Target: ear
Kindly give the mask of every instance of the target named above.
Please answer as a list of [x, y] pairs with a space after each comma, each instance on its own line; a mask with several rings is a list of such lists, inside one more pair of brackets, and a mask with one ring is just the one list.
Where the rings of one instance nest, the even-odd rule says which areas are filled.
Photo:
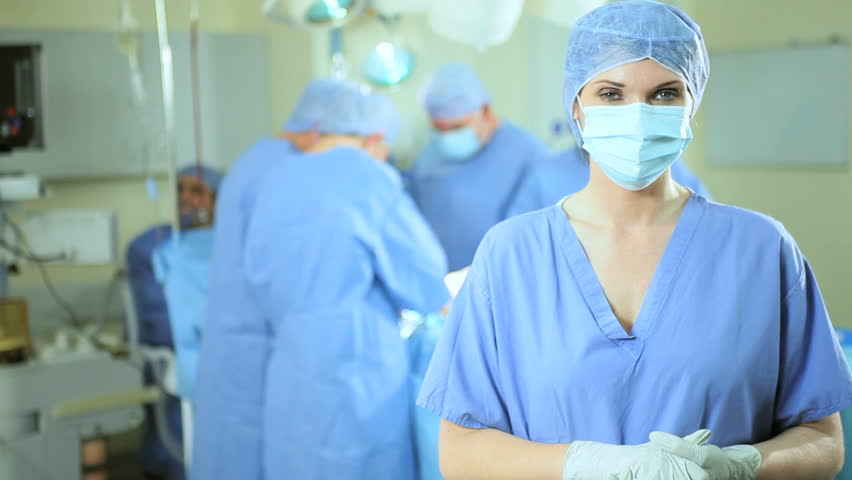
[[495, 117], [495, 115], [491, 105], [489, 104], [485, 104], [482, 108], [481, 112], [484, 119], [489, 122], [493, 121]]
[[313, 147], [315, 145], [319, 142], [321, 136], [319, 132], [317, 130], [313, 129], [313, 130], [309, 131], [307, 135], [307, 140], [309, 147]]
[[376, 132], [365, 138], [365, 143], [368, 148], [374, 147], [382, 142], [384, 138], [384, 134], [380, 132]]

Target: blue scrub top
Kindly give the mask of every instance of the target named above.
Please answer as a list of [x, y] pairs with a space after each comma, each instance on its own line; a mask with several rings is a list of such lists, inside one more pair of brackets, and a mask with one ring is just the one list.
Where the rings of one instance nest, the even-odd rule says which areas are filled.
[[162, 285], [157, 281], [152, 262], [152, 254], [161, 245], [165, 243], [171, 238], [172, 230], [169, 225], [157, 225], [146, 230], [138, 235], [130, 242], [126, 251], [126, 260], [129, 285], [131, 290], [139, 328], [139, 342], [144, 345], [159, 347], [173, 347], [173, 342], [168, 312]]
[[[207, 314], [199, 357], [194, 409], [195, 419], [191, 479], [222, 478], [261, 479], [262, 410], [254, 402], [261, 402], [263, 393], [263, 374], [266, 348], [265, 325], [241, 273], [245, 252], [244, 239], [260, 187], [270, 169], [298, 151], [289, 141], [276, 138], [263, 138], [238, 158], [225, 177], [217, 196]], [[222, 388], [235, 380], [242, 383], [241, 388]]]
[[[163, 287], [156, 278], [153, 261], [153, 252], [172, 238], [172, 230], [170, 225], [156, 225], [137, 235], [129, 244], [126, 253], [129, 286], [131, 290], [138, 323], [139, 342], [145, 346], [174, 348], [174, 343], [168, 308]], [[145, 418], [138, 460], [147, 474], [163, 474], [168, 480], [178, 480], [183, 478], [183, 464], [170, 454], [164, 446], [157, 430], [153, 406], [145, 406]], [[165, 399], [166, 404], [167, 422], [173, 434], [181, 439], [181, 418], [180, 401], [175, 397], [169, 396]], [[150, 369], [145, 370], [145, 380], [147, 384], [154, 384], [154, 379]]]
[[[529, 169], [511, 202], [508, 212], [512, 216], [537, 210], [554, 205], [566, 196], [576, 193], [585, 187], [589, 180], [589, 162], [579, 148], [575, 147], [549, 156], [536, 163], [533, 167]], [[671, 175], [674, 180], [698, 194], [711, 200], [710, 192], [695, 175], [691, 172], [682, 160], [678, 160], [671, 166]]]
[[473, 157], [460, 161], [445, 158], [433, 143], [428, 144], [415, 162], [410, 185], [410, 190], [421, 211], [435, 232], [446, 252], [450, 270], [456, 270], [470, 265], [477, 247], [483, 236], [491, 227], [508, 217], [507, 209], [523, 177], [533, 162], [544, 157], [547, 151], [545, 145], [533, 136], [505, 119], [498, 128], [489, 142]]
[[201, 338], [201, 330], [207, 310], [208, 288], [212, 250], [213, 228], [197, 228], [183, 231], [179, 237], [173, 237], [154, 251], [153, 260], [155, 273], [164, 291], [168, 309], [176, 356], [177, 384], [177, 395], [186, 399], [192, 399], [197, 371], [197, 363]]
[[560, 205], [510, 219], [489, 232], [478, 251], [466, 283], [453, 306], [417, 403], [453, 423], [472, 428], [493, 428], [536, 442], [561, 443], [583, 440], [620, 444], [643, 444], [655, 429], [683, 436], [703, 427], [713, 430], [712, 443], [722, 446], [763, 442], [796, 425], [823, 418], [852, 405], [852, 378], [832, 329], [814, 275], [795, 242], [779, 222], [764, 215], [691, 196], [657, 269], [632, 332], [626, 333], [615, 317], [584, 250]]
[[216, 400], [200, 398], [196, 419], [205, 436], [201, 452], [196, 448], [193, 478], [283, 478], [320, 479], [413, 478], [414, 464], [407, 385], [408, 355], [396, 321], [399, 310], [436, 311], [449, 299], [445, 286], [446, 261], [439, 243], [403, 189], [397, 172], [353, 148], [337, 148], [324, 153], [290, 155], [264, 173], [245, 232], [241, 261], [229, 273], [237, 286], [215, 302], [220, 310], [212, 310], [205, 331], [199, 387]]

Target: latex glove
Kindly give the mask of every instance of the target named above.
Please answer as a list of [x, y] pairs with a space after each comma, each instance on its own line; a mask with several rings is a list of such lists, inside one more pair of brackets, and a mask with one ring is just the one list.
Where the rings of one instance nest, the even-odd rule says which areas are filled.
[[[652, 443], [630, 446], [614, 445], [596, 442], [577, 441], [571, 443], [567, 453], [563, 471], [563, 480], [709, 480], [707, 473], [693, 461], [680, 457], [658, 447]], [[706, 434], [697, 432], [683, 439], [674, 437], [681, 441], [685, 441], [694, 446], [706, 440]]]
[[[754, 480], [762, 461], [761, 453], [754, 447], [747, 445], [739, 445], [723, 448], [707, 444], [698, 444], [667, 433], [659, 432], [654, 432], [649, 436], [653, 444], [673, 454], [696, 463], [703, 468], [709, 476], [709, 480]], [[709, 438], [710, 430], [704, 430]]]

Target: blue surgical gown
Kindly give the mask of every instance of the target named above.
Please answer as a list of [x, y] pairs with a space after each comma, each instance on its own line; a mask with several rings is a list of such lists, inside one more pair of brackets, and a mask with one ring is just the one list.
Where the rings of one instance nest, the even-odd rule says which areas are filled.
[[172, 230], [169, 225], [156, 225], [137, 235], [129, 244], [126, 253], [126, 261], [128, 273], [128, 279], [131, 290], [139, 328], [139, 342], [144, 345], [158, 347], [173, 347], [173, 342], [164, 292], [156, 277], [153, 266], [152, 259], [153, 252], [161, 245], [165, 243], [171, 238]]
[[211, 261], [213, 232], [212, 228], [199, 228], [184, 231], [177, 237], [173, 237], [155, 250], [153, 260], [155, 273], [164, 290], [173, 334], [177, 376], [177, 395], [188, 400], [193, 398], [202, 326], [206, 312]]
[[257, 305], [242, 275], [246, 231], [260, 188], [270, 169], [297, 151], [291, 143], [283, 139], [266, 138], [260, 140], [239, 158], [230, 169], [221, 186], [217, 197], [207, 315], [199, 358], [195, 393], [194, 416], [193, 462], [190, 473], [192, 479], [230, 478], [261, 479], [262, 411], [257, 405], [263, 401], [264, 372], [268, 346], [265, 323], [261, 321]]
[[[218, 418], [196, 417], [200, 422], [217, 423], [219, 438], [207, 440], [208, 445], [218, 444], [218, 457], [205, 460], [204, 470], [192, 471], [196, 478], [231, 478], [261, 478], [337, 479], [411, 478], [415, 475], [407, 383], [409, 368], [406, 349], [397, 324], [398, 310], [436, 311], [449, 299], [443, 280], [447, 263], [437, 240], [402, 187], [399, 177], [389, 166], [378, 163], [359, 150], [344, 147], [317, 154], [289, 156], [265, 174], [246, 232], [242, 265], [231, 274], [241, 279], [252, 303], [249, 309], [230, 308], [241, 314], [239, 323], [226, 324], [211, 314], [203, 341], [225, 345], [237, 337], [240, 346], [208, 362], [243, 375], [223, 377], [214, 394], [228, 402]], [[237, 458], [245, 447], [229, 450], [231, 430], [260, 433], [259, 450], [247, 458]], [[244, 412], [259, 412], [257, 423], [247, 424]]]
[[[172, 235], [171, 227], [167, 225], [157, 225], [146, 230], [134, 238], [128, 246], [126, 253], [129, 286], [131, 290], [138, 323], [139, 343], [146, 346], [174, 348], [173, 338], [167, 306], [163, 288], [156, 278], [152, 258], [153, 252], [160, 246], [168, 242]], [[141, 464], [146, 472], [153, 474], [163, 474], [170, 480], [183, 479], [183, 465], [167, 451], [158, 434], [152, 405], [146, 406], [142, 440], [139, 453]], [[181, 433], [181, 418], [180, 403], [177, 398], [170, 396], [165, 398], [168, 424], [174, 434], [179, 437]], [[153, 374], [146, 370], [146, 383], [150, 384], [154, 383]]]
[[613, 313], [584, 250], [561, 207], [557, 206], [512, 218], [492, 229], [483, 241], [463, 289], [455, 301], [417, 403], [455, 424], [472, 428], [493, 428], [535, 442], [562, 443], [583, 440], [620, 444], [644, 444], [655, 429], [683, 436], [703, 427], [713, 430], [712, 443], [722, 446], [763, 442], [791, 427], [836, 413], [852, 404], [852, 380], [811, 269], [792, 238], [779, 222], [755, 212], [714, 203], [694, 194], [687, 203], [657, 269], [631, 333], [627, 334]]
[[444, 158], [435, 145], [431, 142], [416, 159], [410, 185], [411, 192], [423, 214], [431, 225], [446, 252], [450, 270], [456, 270], [470, 265], [477, 247], [483, 236], [491, 227], [508, 217], [507, 210], [521, 180], [535, 160], [542, 158], [547, 153], [544, 144], [527, 132], [504, 119], [489, 142], [474, 156], [461, 162]]
[[[551, 155], [535, 164], [527, 173], [521, 183], [509, 207], [509, 215], [512, 216], [552, 206], [566, 196], [577, 192], [586, 186], [589, 180], [589, 162], [582, 154], [579, 148], [575, 147], [570, 149]], [[710, 193], [702, 183], [687, 167], [682, 160], [678, 160], [671, 167], [672, 178], [679, 183], [710, 200]]]

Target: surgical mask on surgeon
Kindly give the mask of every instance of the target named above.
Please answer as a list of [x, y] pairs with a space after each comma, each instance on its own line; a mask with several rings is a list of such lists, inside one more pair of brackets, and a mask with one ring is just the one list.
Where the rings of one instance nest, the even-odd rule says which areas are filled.
[[690, 127], [690, 109], [682, 106], [654, 105], [639, 102], [626, 105], [609, 105], [581, 107], [584, 113], [584, 124], [581, 128], [583, 147], [611, 180], [623, 188], [634, 191], [642, 190], [658, 179], [681, 155], [693, 136]]
[[482, 143], [479, 138], [476, 131], [473, 127], [468, 126], [445, 132], [435, 132], [435, 139], [437, 146], [444, 155], [455, 160], [461, 160], [469, 158], [473, 155], [482, 147]]
[[192, 208], [191, 210], [180, 215], [180, 225], [182, 229], [189, 229], [207, 225], [210, 223], [211, 219], [210, 211], [202, 208]]

